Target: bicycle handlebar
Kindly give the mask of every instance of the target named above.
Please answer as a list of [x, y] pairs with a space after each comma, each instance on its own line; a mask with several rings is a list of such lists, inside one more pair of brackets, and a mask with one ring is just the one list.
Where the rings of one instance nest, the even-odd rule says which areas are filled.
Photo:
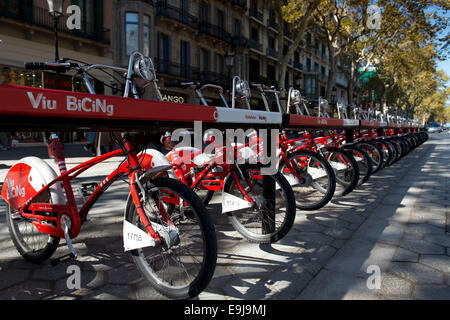
[[25, 69], [30, 70], [51, 71], [61, 72], [65, 72], [74, 67], [77, 67], [78, 65], [70, 63], [63, 63], [55, 62], [51, 63], [45, 62], [28, 62], [26, 63], [25, 64]]
[[199, 83], [193, 82], [168, 82], [164, 83], [164, 86], [169, 87], [173, 87], [185, 89], [185, 88], [194, 87], [198, 87], [199, 85]]

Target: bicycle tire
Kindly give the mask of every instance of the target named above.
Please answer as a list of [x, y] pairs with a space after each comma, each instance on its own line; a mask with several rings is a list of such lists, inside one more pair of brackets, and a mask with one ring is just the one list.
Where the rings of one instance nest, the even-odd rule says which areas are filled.
[[[315, 182], [312, 176], [312, 173], [308, 173], [309, 165], [311, 160], [308, 161], [308, 167], [306, 170], [307, 178], [310, 178], [304, 183], [292, 187], [293, 189], [296, 201], [296, 207], [301, 210], [310, 211], [317, 210], [325, 206], [333, 198], [336, 187], [336, 180], [334, 172], [331, 166], [324, 157], [316, 152], [308, 150], [299, 150], [286, 155], [291, 162], [300, 157], [307, 157], [310, 159], [314, 159], [321, 167], [316, 169], [317, 165], [312, 169], [324, 170], [325, 176], [318, 178], [319, 179], [324, 180], [324, 184], [327, 183], [327, 187], [326, 189], [316, 181], [316, 185], [312, 184]], [[306, 203], [306, 197], [304, 193], [299, 192], [308, 190], [300, 190], [308, 187], [317, 190], [317, 198], [320, 194], [324, 195], [318, 201], [310, 203]], [[283, 174], [285, 167], [285, 162], [280, 163], [279, 171]], [[311, 192], [309, 192], [310, 197], [311, 199]], [[298, 174], [301, 175], [303, 171]], [[325, 193], [322, 189], [325, 189]]]
[[[189, 207], [189, 217], [195, 219], [192, 228], [197, 227], [201, 235], [189, 239], [189, 235], [185, 232], [180, 232], [180, 243], [164, 252], [174, 252], [181, 248], [175, 248], [179, 245], [190, 240], [196, 240], [203, 239], [199, 247], [202, 251], [201, 258], [201, 265], [194, 279], [187, 284], [182, 286], [172, 286], [175, 280], [165, 281], [156, 276], [156, 272], [161, 270], [154, 271], [149, 265], [143, 252], [145, 248], [133, 250], [129, 251], [131, 258], [144, 276], [149, 282], [155, 290], [167, 297], [175, 299], [186, 299], [195, 297], [205, 289], [213, 276], [217, 259], [217, 242], [215, 230], [205, 207], [199, 197], [187, 186], [177, 180], [166, 178], [157, 178], [151, 180], [151, 184], [161, 190], [167, 190], [170, 192], [178, 194]], [[139, 226], [140, 220], [130, 195], [129, 195], [125, 212], [125, 219], [129, 222]], [[172, 207], [170, 214], [173, 221], [175, 218], [175, 211]], [[180, 213], [178, 219], [189, 220]], [[162, 246], [159, 246], [160, 252], [163, 253]], [[181, 276], [177, 271], [174, 276]], [[144, 184], [149, 181], [140, 181]], [[195, 248], [191, 244], [191, 249]], [[184, 255], [184, 259], [188, 259]], [[178, 262], [182, 262], [180, 258]]]
[[371, 173], [372, 175], [379, 171], [382, 167], [383, 163], [383, 154], [379, 147], [374, 143], [371, 141], [364, 141], [356, 144], [356, 147], [357, 146], [363, 149], [370, 157], [372, 161], [372, 171]]
[[[370, 157], [366, 151], [359, 147], [354, 145], [349, 145], [351, 146], [344, 146], [344, 149], [352, 150], [353, 152], [353, 156], [357, 162], [359, 169], [360, 175], [358, 183], [358, 186], [362, 185], [368, 181], [372, 173], [372, 161]], [[361, 159], [359, 159], [355, 158], [357, 157]]]
[[[337, 174], [338, 170], [332, 166], [335, 172], [336, 180], [336, 187], [335, 196], [344, 196], [348, 194], [355, 189], [358, 184], [359, 178], [359, 168], [357, 163], [353, 156], [348, 152], [341, 148], [331, 147], [325, 149], [327, 153], [325, 157], [329, 163], [334, 154], [338, 155], [339, 154], [341, 158], [344, 158], [346, 168], [341, 170], [346, 170], [342, 176]], [[337, 189], [339, 184], [342, 188]]]
[[392, 164], [392, 162], [396, 156], [394, 153], [393, 146], [380, 139], [381, 140], [376, 140], [374, 141], [378, 147], [382, 150], [383, 156], [383, 163], [382, 168], [385, 168]]
[[[23, 218], [13, 219], [12, 214], [12, 209], [9, 204], [6, 203], [6, 219], [9, 231], [14, 245], [22, 257], [27, 261], [34, 264], [41, 264], [52, 256], [58, 247], [61, 238], [40, 232], [31, 222]], [[27, 230], [30, 226], [31, 232], [35, 232], [36, 236], [31, 236], [30, 241], [35, 241], [42, 237], [40, 248], [34, 249], [30, 246], [32, 244], [26, 241], [20, 231], [20, 227], [18, 225], [18, 219], [22, 219], [26, 224]], [[42, 202], [45, 203], [49, 201], [49, 200]]]
[[[274, 183], [279, 185], [279, 193], [280, 199], [279, 203], [284, 207], [285, 212], [283, 216], [282, 208], [274, 214], [281, 218], [281, 223], [277, 224], [276, 217], [272, 218], [262, 216], [263, 212], [267, 207], [266, 203], [262, 209], [253, 207], [246, 210], [245, 213], [242, 209], [238, 212], [227, 213], [230, 221], [237, 232], [250, 242], [255, 243], [272, 243], [280, 240], [289, 232], [294, 222], [296, 214], [296, 206], [294, 193], [289, 183], [281, 173], [277, 173], [268, 177], [272, 178]], [[224, 192], [238, 196], [243, 197], [241, 192], [235, 188], [236, 182], [230, 173], [224, 185]], [[239, 166], [239, 171], [248, 178], [251, 172], [260, 172], [263, 165], [255, 164], [244, 164]], [[264, 229], [264, 224], [272, 224], [273, 221], [274, 227], [273, 232], [267, 233]], [[262, 181], [253, 180], [252, 188], [256, 189], [256, 186], [262, 187]], [[242, 222], [247, 221], [247, 216], [250, 216], [249, 222], [249, 226], [245, 226]], [[251, 217], [252, 213], [257, 219], [262, 218], [258, 221]], [[253, 221], [255, 221], [255, 227], [253, 227]], [[250, 231], [251, 228], [256, 231]], [[249, 189], [248, 185], [246, 189]], [[277, 197], [275, 196], [275, 202]]]

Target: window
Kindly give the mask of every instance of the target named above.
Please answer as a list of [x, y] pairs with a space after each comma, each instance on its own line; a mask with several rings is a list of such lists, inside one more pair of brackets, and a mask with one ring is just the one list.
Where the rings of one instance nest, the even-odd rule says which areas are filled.
[[169, 73], [171, 57], [171, 41], [169, 36], [163, 33], [158, 33], [158, 67], [159, 71], [166, 73]]
[[202, 3], [201, 2], [199, 9], [199, 20], [203, 22], [210, 22], [210, 9], [209, 5]]
[[276, 80], [276, 67], [271, 65], [267, 65], [267, 77], [270, 79]]
[[216, 67], [215, 69], [216, 73], [221, 74], [225, 74], [225, 69], [224, 56], [219, 54], [216, 54]]
[[95, 34], [96, 30], [96, 6], [95, 1], [87, 0], [79, 0], [78, 5], [80, 7], [82, 14], [82, 22], [81, 26], [82, 30], [83, 31], [89, 34]]
[[258, 42], [259, 42], [259, 33], [257, 28], [252, 27], [251, 30], [251, 40]]
[[308, 46], [309, 44], [310, 46], [312, 42], [312, 38], [310, 33], [307, 33], [306, 38]]
[[235, 58], [236, 58], [236, 69], [238, 74], [237, 75], [241, 78], [243, 78], [243, 56], [241, 54], [237, 54]]
[[270, 49], [275, 49], [275, 38], [271, 36], [268, 36], [268, 45]]
[[254, 81], [259, 82], [260, 72], [260, 61], [255, 59], [249, 58], [249, 69], [250, 81]]
[[226, 28], [226, 23], [225, 13], [221, 10], [217, 10], [217, 23], [218, 27], [223, 29], [224, 31]]
[[189, 12], [190, 8], [189, 0], [180, 0], [180, 7], [181, 11], [183, 11], [187, 13]]
[[150, 20], [150, 16], [146, 15], [144, 15], [143, 34], [143, 54], [146, 56], [150, 56], [151, 50], [151, 38], [150, 25], [151, 27]]
[[126, 55], [129, 56], [135, 51], [139, 51], [139, 17], [138, 13], [127, 12], [126, 15]]
[[241, 36], [241, 31], [242, 27], [241, 26], [241, 21], [235, 18], [234, 17], [233, 30], [233, 35], [238, 37]]
[[319, 65], [316, 61], [314, 64], [314, 72], [319, 72]]
[[200, 51], [200, 65], [199, 63], [200, 68], [200, 72], [206, 72], [210, 70], [210, 53], [207, 49], [201, 48]]
[[294, 61], [299, 62], [300, 62], [300, 54], [297, 50], [294, 54]]
[[308, 58], [306, 60], [306, 70], [307, 72], [311, 72], [311, 60], [312, 59]]
[[180, 42], [180, 65], [181, 71], [180, 69], [180, 74], [182, 77], [189, 78], [190, 76], [190, 43], [186, 41], [182, 40]]
[[305, 84], [304, 82], [305, 94], [306, 94], [308, 98], [315, 98], [316, 94], [316, 79], [312, 77], [306, 77], [304, 78]]

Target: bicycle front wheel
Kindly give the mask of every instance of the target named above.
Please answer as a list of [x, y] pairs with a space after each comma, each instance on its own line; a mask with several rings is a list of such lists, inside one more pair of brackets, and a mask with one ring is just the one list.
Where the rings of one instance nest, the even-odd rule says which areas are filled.
[[239, 186], [243, 188], [247, 194], [256, 204], [248, 208], [227, 213], [234, 228], [244, 237], [250, 242], [261, 243], [273, 243], [283, 238], [289, 231], [294, 223], [296, 212], [296, 207], [294, 194], [289, 183], [283, 175], [278, 172], [273, 175], [261, 176], [261, 166], [257, 164], [247, 164], [245, 165], [240, 165], [237, 171], [238, 180], [237, 182], [231, 173], [224, 185], [224, 192], [247, 201]]
[[[188, 299], [196, 296], [205, 289], [212, 277], [215, 269], [217, 256], [217, 241], [214, 227], [200, 198], [185, 185], [175, 179], [161, 178], [147, 181], [141, 181], [147, 194], [143, 208], [149, 221], [157, 226], [165, 228], [169, 227], [166, 219], [163, 219], [163, 212], [167, 213], [173, 225], [169, 228], [176, 229], [175, 239], [170, 246], [158, 245], [154, 247], [147, 247], [130, 251], [131, 257], [144, 276], [157, 291], [170, 298], [179, 299]], [[133, 201], [129, 197], [125, 214], [126, 220], [141, 229], [145, 230], [140, 219]]]
[[360, 174], [358, 165], [352, 154], [348, 152], [343, 149], [339, 148], [329, 147], [331, 148], [325, 148], [321, 151], [325, 153], [325, 157], [335, 171], [336, 181], [336, 187], [335, 196], [344, 196], [354, 190], [358, 183]]
[[[319, 209], [325, 206], [332, 198], [334, 194], [336, 186], [336, 181], [334, 171], [326, 159], [319, 154], [315, 152], [307, 150], [299, 150], [287, 155], [291, 165], [296, 172], [295, 176], [283, 161], [280, 165], [279, 171], [289, 180], [297, 182], [291, 186], [295, 194], [296, 205], [298, 209], [310, 211]], [[301, 177], [301, 181], [296, 178], [296, 176]]]

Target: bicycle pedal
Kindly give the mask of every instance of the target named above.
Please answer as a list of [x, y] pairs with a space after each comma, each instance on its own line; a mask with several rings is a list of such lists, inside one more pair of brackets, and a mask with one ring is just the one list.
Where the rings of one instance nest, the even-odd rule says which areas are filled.
[[66, 261], [74, 260], [76, 258], [74, 254], [72, 253], [70, 253], [68, 254], [55, 259], [51, 260], [50, 264], [54, 267], [63, 262], [68, 262]]
[[81, 184], [81, 189], [80, 187], [83, 197], [88, 197], [96, 190], [99, 185], [98, 183], [94, 182], [89, 182], [91, 183], [87, 183]]

